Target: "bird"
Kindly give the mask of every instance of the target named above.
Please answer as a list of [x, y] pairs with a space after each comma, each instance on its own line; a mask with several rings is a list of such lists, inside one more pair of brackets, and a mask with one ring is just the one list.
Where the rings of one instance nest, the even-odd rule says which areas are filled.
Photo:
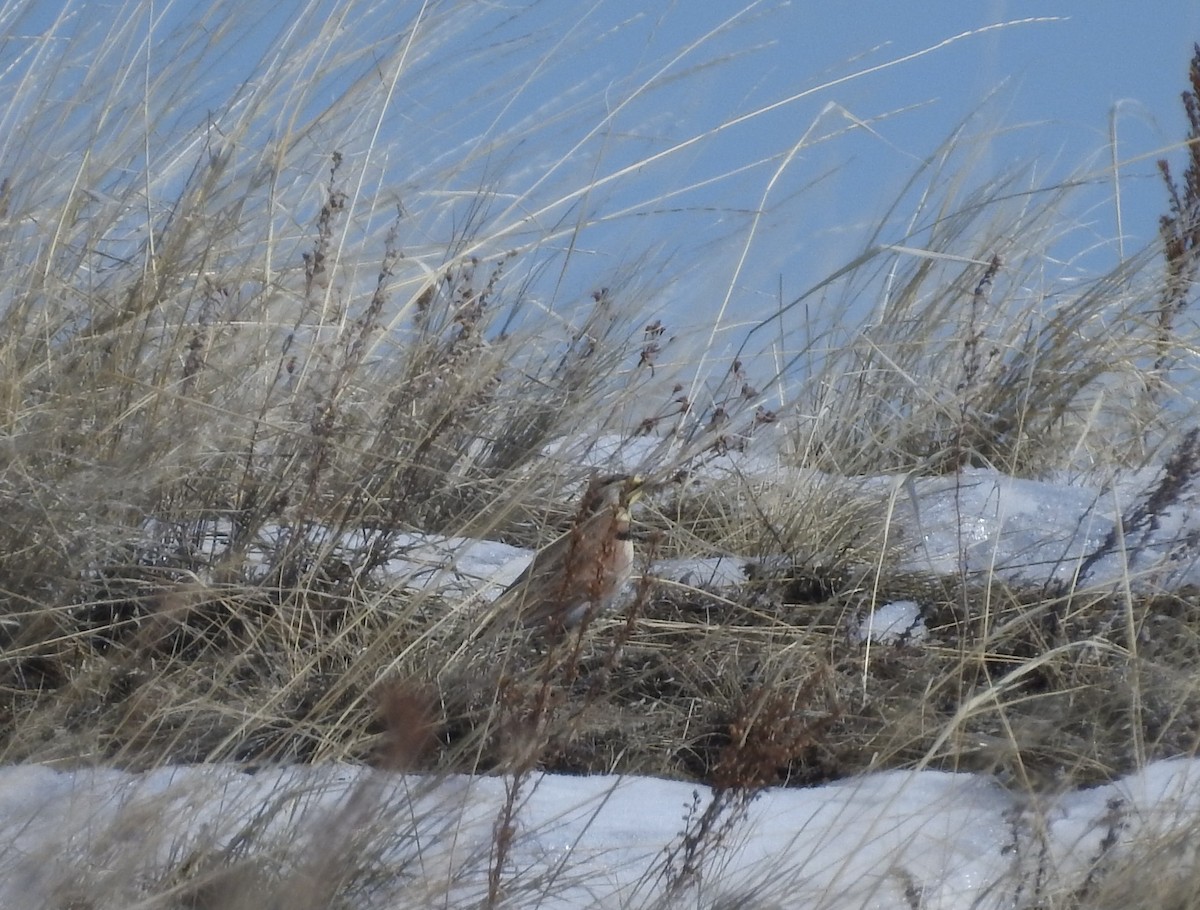
[[483, 638], [488, 640], [504, 634], [517, 635], [523, 630], [553, 636], [575, 628], [609, 607], [632, 573], [634, 555], [630, 508], [642, 496], [645, 480], [640, 475], [616, 474], [594, 478], [581, 498], [574, 526], [540, 551], [520, 575], [492, 602]]

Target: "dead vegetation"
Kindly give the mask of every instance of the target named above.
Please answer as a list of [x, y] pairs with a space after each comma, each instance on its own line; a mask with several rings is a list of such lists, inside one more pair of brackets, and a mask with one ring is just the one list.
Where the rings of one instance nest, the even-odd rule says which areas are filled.
[[[524, 783], [535, 772], [651, 774], [710, 784], [718, 798], [694, 818], [665, 867], [670, 892], [681, 892], [754, 795], [766, 786], [809, 786], [890, 767], [984, 771], [1032, 793], [1109, 781], [1158, 758], [1195, 754], [1200, 736], [1200, 594], [1189, 590], [1136, 594], [1089, 587], [1088, 566], [1122, 544], [1114, 535], [1063, 589], [1010, 589], [988, 576], [908, 577], [895, 570], [887, 509], [847, 489], [846, 477], [888, 471], [954, 476], [969, 466], [1030, 475], [1100, 463], [1108, 470], [1165, 460], [1168, 475], [1127, 517], [1127, 533], [1151, 526], [1187, 495], [1196, 473], [1196, 433], [1170, 434], [1192, 378], [1174, 373], [1193, 344], [1183, 320], [1195, 274], [1198, 49], [1186, 102], [1191, 158], [1180, 189], [1162, 165], [1171, 200], [1162, 224], [1166, 275], [1151, 274], [1152, 252], [1059, 295], [1030, 293], [1068, 188], [1048, 190], [1038, 205], [1005, 206], [1021, 175], [1004, 175], [960, 200], [932, 165], [914, 176], [930, 185], [909, 241], [930, 255], [903, 259], [874, 246], [847, 272], [846, 299], [877, 290], [876, 269], [892, 271], [884, 315], [791, 380], [792, 362], [771, 379], [787, 400], [768, 401], [741, 356], [690, 389], [661, 367], [670, 326], [640, 309], [633, 278], [556, 301], [555, 320], [527, 319], [535, 276], [550, 267], [534, 243], [509, 247], [506, 231], [475, 233], [475, 210], [435, 252], [405, 253], [425, 236], [401, 213], [371, 236], [357, 220], [390, 208], [361, 195], [363, 173], [337, 143], [268, 165], [290, 212], [309, 211], [293, 249], [273, 248], [282, 207], [257, 220], [252, 205], [265, 199], [263, 160], [239, 165], [235, 151], [254, 136], [212, 133], [167, 206], [97, 285], [96, 250], [113, 246], [141, 185], [98, 182], [89, 202], [54, 190], [62, 176], [25, 165], [0, 183], [4, 254], [13, 264], [0, 314], [0, 760], [145, 769], [186, 762], [369, 763], [385, 769], [506, 774], [513, 796], [496, 824], [487, 905], [505, 901], [505, 860]], [[762, 556], [761, 565], [732, 590], [660, 584], [647, 572], [623, 615], [598, 619], [581, 638], [509, 655], [469, 646], [470, 605], [381, 572], [413, 532], [488, 537], [536, 547], [568, 527], [592, 445], [602, 438], [662, 441], [654, 468], [665, 491], [643, 518], [643, 554]], [[732, 476], [716, 490], [689, 485], [703, 467], [773, 432], [791, 480]], [[868, 648], [852, 630], [874, 607], [901, 597], [918, 601], [928, 638]], [[216, 906], [261, 869], [191, 870], [192, 906]], [[56, 255], [33, 227], [52, 224], [62, 243]], [[265, 82], [266, 96], [295, 75], [285, 68]], [[313, 133], [338, 135], [337, 121], [312, 123]], [[1075, 906], [1113, 906], [1080, 894]], [[95, 211], [108, 196], [129, 204]]]

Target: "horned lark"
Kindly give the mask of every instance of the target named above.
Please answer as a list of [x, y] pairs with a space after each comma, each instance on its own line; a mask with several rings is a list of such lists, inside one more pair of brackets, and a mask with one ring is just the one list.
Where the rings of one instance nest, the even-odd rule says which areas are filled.
[[640, 498], [644, 481], [640, 476], [614, 475], [593, 480], [582, 498], [574, 527], [540, 551], [522, 573], [493, 603], [489, 612], [492, 618], [484, 638], [492, 638], [497, 634], [514, 634], [521, 628], [552, 635], [578, 626], [608, 607], [630, 576], [634, 556], [630, 525], [630, 507]]

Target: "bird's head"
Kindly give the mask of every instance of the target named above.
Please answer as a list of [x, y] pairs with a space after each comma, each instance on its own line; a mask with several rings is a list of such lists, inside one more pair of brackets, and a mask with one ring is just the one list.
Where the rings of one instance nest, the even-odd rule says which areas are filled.
[[581, 501], [580, 514], [585, 516], [596, 514], [604, 510], [619, 508], [626, 510], [641, 498], [646, 481], [641, 475], [614, 474], [594, 478], [590, 483]]

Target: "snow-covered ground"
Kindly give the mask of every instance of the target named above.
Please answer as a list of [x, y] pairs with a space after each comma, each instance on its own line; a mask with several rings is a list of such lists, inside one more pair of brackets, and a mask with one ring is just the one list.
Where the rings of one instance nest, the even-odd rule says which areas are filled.
[[[803, 907], [940, 908], [1029, 906], [1049, 887], [1075, 889], [1138, 840], [1179, 837], [1200, 820], [1200, 762], [1158, 762], [1114, 784], [1037, 800], [1006, 790], [989, 778], [929, 771], [887, 773], [805, 790], [765, 791], [700, 863], [689, 887], [702, 889], [702, 905]], [[168, 767], [137, 775], [102, 769], [69, 771], [25, 766], [0, 768], [0, 907], [58, 906], [66, 883], [114, 879], [133, 905], [139, 884], [155, 880], [155, 869], [254, 829], [255, 850], [285, 839], [298, 857], [369, 826], [386, 845], [386, 874], [361, 906], [421, 906], [422, 893], [446, 906], [466, 906], [484, 893], [494, 828], [508, 782], [499, 778], [423, 778], [343, 766], [278, 768], [250, 772], [234, 766]], [[1148, 505], [1161, 476], [1150, 470], [1102, 488], [1014, 479], [983, 470], [930, 479], [870, 478], [855, 482], [890, 508], [912, 569], [957, 573], [961, 565], [1029, 583], [1078, 579], [1097, 586], [1123, 579], [1165, 586], [1200, 583], [1195, 544], [1200, 524], [1192, 489]], [[518, 831], [506, 872], [516, 906], [562, 907], [648, 905], [663, 893], [685, 856], [665, 852], [684, 843], [712, 794], [691, 784], [636, 778], [546, 776], [527, 783], [519, 798]], [[486, 541], [404, 537], [384, 572], [394, 583], [476, 591], [505, 584], [520, 571], [529, 553]], [[920, 644], [919, 604], [892, 603], [861, 619], [860, 631], [883, 647]], [[695, 583], [723, 584], [741, 577], [742, 560], [733, 557], [657, 565], [655, 572]], [[780, 470], [747, 460], [730, 467], [744, 477], [753, 470]], [[147, 525], [147, 535], [161, 542], [168, 529]], [[354, 538], [335, 543], [351, 550], [365, 541]], [[219, 528], [205, 546], [220, 547]], [[533, 889], [521, 900], [522, 881]]]
[[[957, 577], [961, 571], [991, 573], [1014, 585], [1041, 586], [1049, 582], [1088, 587], [1131, 583], [1136, 588], [1169, 589], [1200, 584], [1200, 492], [1185, 486], [1163, 502], [1152, 500], [1162, 483], [1171, 483], [1164, 469], [1149, 469], [1114, 478], [1105, 486], [1014, 478], [986, 469], [968, 469], [954, 476], [837, 478], [806, 472], [784, 479], [776, 459], [733, 452], [708, 464], [688, 482], [695, 488], [725, 484], [733, 488], [755, 481], [795, 484], [796, 495], [837, 485], [877, 502], [889, 514], [890, 539], [900, 542], [897, 569]], [[390, 558], [381, 570], [380, 582], [468, 597], [495, 595], [519, 574], [533, 553], [494, 541], [415, 534], [390, 534]], [[215, 558], [228, 543], [229, 523], [216, 520], [204, 528], [171, 526], [151, 519], [139, 546], [144, 555], [185, 545], [191, 554]], [[746, 559], [731, 555], [663, 561], [652, 567], [656, 577], [711, 587], [728, 587], [744, 580]], [[654, 441], [637, 439], [618, 450], [599, 448], [587, 453], [603, 469], [637, 472], [656, 454]], [[334, 539], [317, 528], [307, 534], [313, 548], [353, 554], [372, 544], [378, 532], [353, 532]], [[246, 558], [266, 564], [289, 532], [269, 527]]]
[[[108, 770], [65, 772], [30, 766], [0, 769], [0, 906], [15, 909], [60, 906], [66, 882], [110, 882], [115, 892], [102, 906], [133, 906], [138, 889], [172, 861], [230, 845], [252, 830], [256, 852], [285, 845], [296, 864], [335, 853], [339, 844], [372, 827], [386, 874], [358, 906], [474, 906], [484, 891], [494, 824], [505, 798], [505, 781], [495, 778], [427, 779], [346, 766], [279, 768], [250, 774], [237, 766], [170, 767], [137, 775]], [[937, 772], [890, 772], [813, 789], [769, 791], [749, 805], [744, 818], [703, 862], [692, 885], [706, 905], [835, 908], [1005, 908], [1032, 904], [1050, 886], [1071, 890], [1116, 864], [1132, 842], [1189, 838], [1200, 807], [1200, 761], [1157, 762], [1120, 782], [1036, 804], [978, 776]], [[702, 811], [711, 793], [684, 783], [638, 778], [545, 776], [530, 781], [518, 812], [519, 830], [508, 865], [516, 907], [647, 906], [667, 888], [665, 851], [679, 845], [687, 814]]]

